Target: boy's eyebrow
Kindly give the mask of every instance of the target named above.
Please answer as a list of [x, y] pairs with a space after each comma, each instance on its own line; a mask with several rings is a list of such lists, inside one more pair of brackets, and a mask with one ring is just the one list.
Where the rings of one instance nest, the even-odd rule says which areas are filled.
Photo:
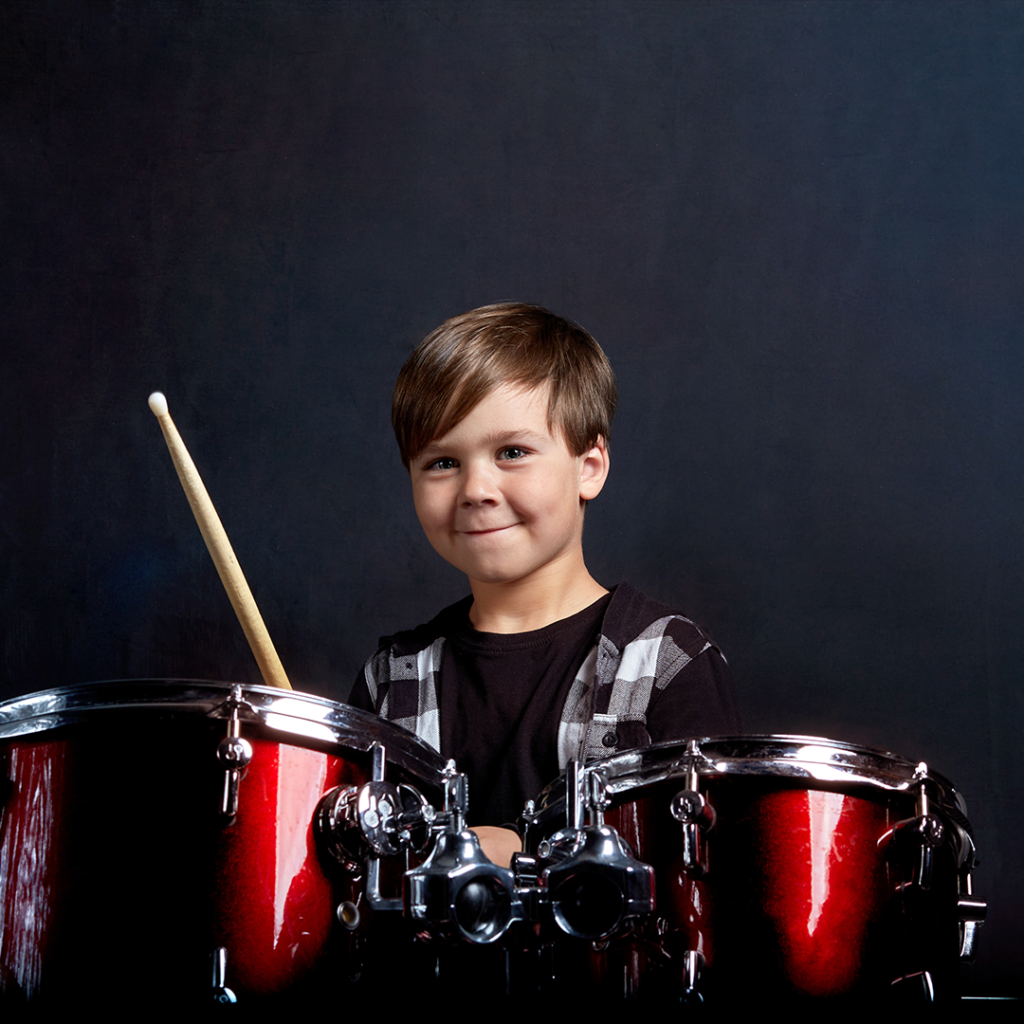
[[[518, 442], [537, 445], [552, 441], [550, 435], [541, 435], [529, 430], [513, 430], [496, 431], [482, 437], [482, 443], [488, 447], [496, 447]], [[445, 445], [438, 441], [433, 441], [425, 446], [417, 458], [436, 456], [443, 453], [445, 449]]]

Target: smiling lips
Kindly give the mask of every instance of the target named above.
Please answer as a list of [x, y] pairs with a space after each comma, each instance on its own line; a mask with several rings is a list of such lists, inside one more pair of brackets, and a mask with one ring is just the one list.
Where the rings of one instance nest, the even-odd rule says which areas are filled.
[[465, 535], [474, 536], [484, 536], [497, 533], [508, 529], [517, 524], [513, 523], [502, 526], [491, 527], [485, 528], [468, 530], [462, 529], [456, 531]]

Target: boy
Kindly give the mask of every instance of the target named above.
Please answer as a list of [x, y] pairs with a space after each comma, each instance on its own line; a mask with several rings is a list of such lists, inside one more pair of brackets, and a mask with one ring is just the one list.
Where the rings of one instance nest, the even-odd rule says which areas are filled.
[[586, 331], [540, 307], [503, 302], [447, 320], [419, 345], [400, 372], [393, 398], [393, 424], [421, 525], [436, 552], [467, 575], [472, 594], [423, 626], [383, 639], [352, 690], [351, 702], [415, 731], [469, 776], [469, 810], [488, 856], [503, 864], [518, 846], [516, 833], [492, 827], [511, 822], [572, 757], [588, 761], [634, 747], [688, 736], [736, 734], [740, 727], [729, 669], [716, 645], [694, 624], [622, 583], [610, 592], [591, 576], [583, 560], [582, 537], [585, 507], [603, 488], [609, 469], [608, 437], [617, 397], [614, 377], [603, 351]]

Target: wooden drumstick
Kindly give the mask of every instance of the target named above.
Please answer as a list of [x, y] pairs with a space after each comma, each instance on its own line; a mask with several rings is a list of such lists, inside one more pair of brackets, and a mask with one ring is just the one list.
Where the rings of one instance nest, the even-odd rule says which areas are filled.
[[193, 462], [169, 414], [165, 396], [158, 391], [149, 396], [148, 404], [158, 420], [180, 480], [210, 554], [267, 685], [291, 689], [290, 683], [216, 511]]

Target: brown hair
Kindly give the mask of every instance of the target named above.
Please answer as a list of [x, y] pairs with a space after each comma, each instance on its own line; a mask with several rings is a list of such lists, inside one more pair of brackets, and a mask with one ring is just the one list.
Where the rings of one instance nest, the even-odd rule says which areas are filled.
[[486, 395], [504, 384], [531, 389], [550, 381], [549, 425], [557, 422], [569, 451], [576, 457], [590, 450], [600, 436], [607, 442], [618, 396], [614, 376], [606, 355], [587, 331], [539, 306], [517, 303], [500, 303], [478, 308], [447, 320], [424, 339], [402, 367], [393, 393], [392, 422], [405, 468], [427, 445], [456, 426]]

